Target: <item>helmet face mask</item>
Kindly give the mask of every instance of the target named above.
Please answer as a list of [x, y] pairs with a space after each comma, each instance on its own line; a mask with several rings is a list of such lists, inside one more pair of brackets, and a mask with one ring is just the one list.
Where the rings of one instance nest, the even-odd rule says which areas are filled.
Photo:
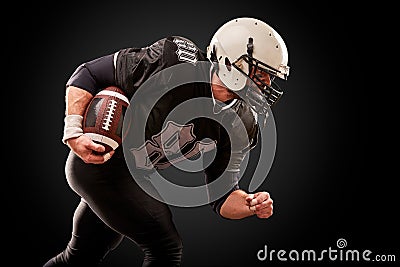
[[[237, 66], [236, 62], [232, 64], [234, 67], [248, 77], [252, 82], [248, 82], [246, 86], [251, 88], [243, 89], [247, 90], [246, 95], [250, 97], [254, 94], [261, 94], [261, 96], [265, 98], [266, 103], [271, 106], [279, 100], [283, 94], [283, 92], [275, 81], [277, 70], [270, 66], [258, 60], [253, 58], [248, 55], [242, 55], [237, 62], [242, 60], [246, 62], [249, 66], [249, 73], [246, 74], [241, 68]], [[263, 81], [262, 76], [267, 74], [269, 75], [270, 84]], [[250, 93], [249, 90], [255, 91]], [[257, 88], [253, 87], [257, 86]]]
[[[289, 74], [288, 58], [288, 54], [286, 46], [279, 34], [272, 28], [264, 22], [253, 18], [238, 18], [230, 21], [221, 26], [214, 35], [208, 47], [207, 54], [208, 58], [214, 63], [216, 73], [226, 87], [248, 103], [259, 114], [265, 114], [268, 108], [276, 103], [281, 97], [283, 92], [275, 82], [275, 77], [286, 80]], [[268, 73], [269, 81], [265, 82], [265, 77]]]
[[260, 80], [256, 84], [255, 79], [248, 78], [247, 82], [245, 86], [242, 90], [236, 91], [235, 92], [239, 97], [249, 104], [249, 105], [257, 114], [262, 115], [266, 115], [271, 107], [279, 100], [283, 93], [278, 85], [273, 81], [271, 81], [271, 86]]

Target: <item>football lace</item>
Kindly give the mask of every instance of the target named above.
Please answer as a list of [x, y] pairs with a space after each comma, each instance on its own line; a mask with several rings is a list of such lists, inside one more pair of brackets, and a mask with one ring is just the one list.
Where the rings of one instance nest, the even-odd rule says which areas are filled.
[[112, 122], [113, 116], [115, 112], [117, 103], [117, 101], [113, 100], [111, 100], [109, 104], [108, 108], [106, 112], [107, 114], [104, 120], [102, 128], [107, 131], [109, 131]]

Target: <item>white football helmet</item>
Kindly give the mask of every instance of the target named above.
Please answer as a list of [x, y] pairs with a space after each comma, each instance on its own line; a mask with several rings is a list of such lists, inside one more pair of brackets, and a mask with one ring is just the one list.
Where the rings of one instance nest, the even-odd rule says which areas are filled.
[[[288, 53], [286, 45], [281, 37], [271, 26], [260, 20], [253, 18], [244, 17], [234, 19], [229, 21], [220, 27], [213, 36], [207, 49], [207, 56], [209, 60], [215, 63], [217, 74], [221, 80], [228, 88], [236, 93], [241, 97], [246, 96], [258, 113], [266, 112], [266, 104], [272, 106], [281, 96], [283, 92], [281, 90], [273, 80], [276, 77], [286, 80], [289, 74], [288, 57]], [[268, 73], [271, 77], [272, 85], [270, 86], [263, 82], [255, 75], [249, 76], [256, 70]], [[246, 86], [249, 78], [256, 84], [260, 90], [249, 90], [252, 86]]]

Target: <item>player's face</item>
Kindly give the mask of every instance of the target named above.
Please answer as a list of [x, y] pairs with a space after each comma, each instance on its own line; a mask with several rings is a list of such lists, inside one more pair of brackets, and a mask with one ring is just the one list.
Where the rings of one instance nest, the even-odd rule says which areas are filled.
[[240, 94], [243, 98], [253, 109], [257, 113], [261, 115], [265, 115], [268, 111], [268, 107], [274, 102], [270, 98], [272, 93], [274, 92], [274, 88], [272, 86], [274, 76], [268, 73], [265, 69], [261, 68], [253, 67], [249, 75], [250, 79], [247, 80], [247, 89], [241, 94]]
[[[253, 69], [252, 73], [250, 74], [250, 78], [254, 80], [255, 83], [260, 87], [264, 87], [264, 85], [262, 83], [266, 84], [271, 87], [272, 79], [269, 73], [266, 72], [259, 69]], [[256, 79], [253, 79], [254, 77]]]

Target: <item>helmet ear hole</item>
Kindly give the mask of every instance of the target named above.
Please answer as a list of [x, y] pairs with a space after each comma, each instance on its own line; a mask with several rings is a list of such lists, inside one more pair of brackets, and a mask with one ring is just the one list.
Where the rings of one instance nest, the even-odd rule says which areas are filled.
[[225, 65], [229, 72], [230, 72], [232, 67], [231, 68], [231, 63], [228, 57], [225, 57]]

